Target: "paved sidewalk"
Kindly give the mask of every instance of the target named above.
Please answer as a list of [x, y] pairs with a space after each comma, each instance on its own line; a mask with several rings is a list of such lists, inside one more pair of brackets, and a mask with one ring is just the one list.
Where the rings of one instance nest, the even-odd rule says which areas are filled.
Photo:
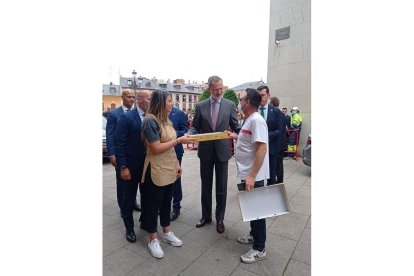
[[[110, 163], [104, 161], [103, 168], [103, 275], [241, 275], [311, 275], [311, 169], [305, 165], [299, 157], [298, 161], [290, 160], [284, 160], [285, 177], [284, 181], [288, 195], [291, 213], [286, 215], [266, 219], [267, 239], [266, 243], [267, 259], [251, 264], [245, 264], [240, 261], [240, 256], [249, 250], [249, 246], [237, 243], [237, 236], [246, 234], [249, 230], [249, 223], [242, 221], [237, 198], [236, 175], [236, 168], [234, 158], [229, 160], [229, 175], [226, 213], [224, 223], [227, 230], [222, 234], [217, 234], [214, 217], [212, 223], [201, 228], [195, 228], [196, 223], [201, 217], [201, 182], [199, 174], [199, 160], [195, 151], [186, 151], [182, 160], [183, 174], [182, 180], [183, 196], [181, 214], [177, 220], [171, 223], [172, 230], [183, 242], [183, 246], [179, 248], [173, 247], [165, 243], [160, 242], [165, 254], [164, 259], [154, 259], [147, 250], [147, 233], [140, 229], [138, 221], [140, 212], [134, 212], [137, 242], [132, 244], [125, 240], [125, 231], [116, 200], [115, 172]], [[213, 215], [215, 208], [215, 195], [213, 186]], [[159, 236], [162, 232], [162, 227], [158, 227]]]

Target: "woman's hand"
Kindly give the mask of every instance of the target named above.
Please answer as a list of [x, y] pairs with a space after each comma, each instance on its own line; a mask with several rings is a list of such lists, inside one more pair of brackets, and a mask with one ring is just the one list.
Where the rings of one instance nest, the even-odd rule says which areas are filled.
[[176, 166], [177, 178], [176, 176], [177, 180], [180, 176], [181, 178], [182, 173], [182, 169], [180, 165], [179, 164], [178, 159], [177, 161]]
[[190, 138], [188, 134], [185, 134], [185, 135], [178, 138], [177, 137], [177, 142], [183, 144], [194, 143], [196, 142], [196, 138]]

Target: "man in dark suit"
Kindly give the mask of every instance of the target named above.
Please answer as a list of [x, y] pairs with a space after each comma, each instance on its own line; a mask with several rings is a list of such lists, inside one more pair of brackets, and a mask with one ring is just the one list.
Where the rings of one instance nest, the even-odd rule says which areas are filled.
[[[217, 222], [216, 229], [218, 233], [223, 233], [225, 229], [223, 221], [225, 212], [227, 192], [228, 168], [228, 161], [231, 157], [231, 143], [230, 139], [225, 139], [221, 140], [217, 140], [200, 142], [198, 146], [198, 156], [200, 160], [200, 169], [202, 189], [201, 190], [202, 217], [195, 227], [199, 228], [212, 221], [212, 191], [213, 171], [215, 168], [216, 178], [216, 206], [215, 217]], [[223, 83], [221, 78], [217, 76], [211, 76], [208, 81], [208, 90], [210, 94], [210, 98], [200, 102], [196, 106], [195, 114], [189, 134], [203, 133], [222, 132], [231, 128], [234, 132], [238, 133], [241, 128], [237, 120], [237, 109], [235, 103], [229, 100], [222, 98], [223, 90]]]
[[[107, 124], [106, 128], [107, 148], [107, 153], [111, 163], [113, 167], [116, 167], [115, 144], [114, 136], [117, 123], [121, 115], [133, 109], [134, 107], [135, 98], [134, 91], [130, 89], [124, 89], [121, 96], [123, 102], [121, 106], [111, 111], [107, 111]], [[134, 210], [138, 211], [142, 210], [141, 209], [140, 205], [135, 201]], [[117, 188], [117, 194], [118, 204], [121, 209], [120, 202], [120, 192]]]
[[[187, 115], [182, 111], [177, 108], [173, 107], [172, 108], [169, 114], [169, 118], [171, 121], [176, 132], [177, 138], [183, 136], [189, 130], [188, 121]], [[177, 219], [180, 213], [181, 206], [180, 203], [183, 197], [182, 193], [181, 180], [181, 175], [175, 182], [173, 188], [173, 195], [171, 221], [173, 221]], [[175, 147], [175, 151], [180, 165], [181, 166], [182, 159], [184, 151], [183, 145], [178, 143]]]
[[[145, 157], [145, 146], [141, 139], [141, 126], [142, 120], [149, 105], [151, 94], [150, 90], [142, 90], [137, 93], [136, 108], [128, 112], [121, 115], [116, 127], [115, 134], [116, 173], [117, 181], [118, 198], [122, 216], [126, 230], [126, 239], [130, 242], [136, 242], [136, 236], [134, 230], [133, 211], [137, 193], [138, 185], [141, 179], [144, 159]], [[140, 188], [141, 194], [141, 203], [143, 208], [142, 213], [145, 211], [145, 194]]]
[[[286, 131], [284, 123], [284, 116], [280, 109], [268, 104], [268, 101], [270, 97], [270, 92], [267, 86], [263, 85], [258, 87], [257, 89], [262, 97], [261, 103], [259, 107], [259, 114], [263, 116], [266, 122], [268, 127], [269, 143], [269, 167], [270, 177], [267, 182], [267, 185], [270, 185], [283, 182], [283, 157], [284, 148], [283, 144], [285, 143]], [[280, 166], [282, 169], [280, 172]]]

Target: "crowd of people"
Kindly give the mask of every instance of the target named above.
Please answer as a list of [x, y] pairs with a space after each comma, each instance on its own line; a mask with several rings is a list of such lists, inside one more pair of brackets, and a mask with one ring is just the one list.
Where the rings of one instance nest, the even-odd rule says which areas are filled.
[[[209, 98], [198, 103], [191, 117], [173, 106], [172, 95], [164, 90], [141, 90], [135, 94], [131, 89], [125, 89], [122, 93], [122, 106], [107, 112], [108, 123], [106, 129], [108, 156], [116, 171], [117, 201], [124, 224], [126, 240], [132, 243], [137, 241], [132, 211], [142, 211], [139, 220], [141, 229], [148, 233], [148, 250], [154, 258], [164, 258], [164, 252], [158, 238], [157, 229], [159, 220], [162, 230], [162, 240], [178, 248], [184, 243], [172, 231], [171, 222], [179, 218], [183, 196], [181, 184], [181, 176], [184, 172], [181, 163], [184, 153], [183, 144], [194, 143], [195, 139], [190, 135], [229, 131], [229, 139], [213, 140], [199, 142], [197, 155], [200, 161], [201, 197], [201, 217], [195, 226], [199, 228], [211, 223], [213, 218], [212, 201], [213, 178], [215, 182], [216, 207], [214, 213], [217, 233], [222, 234], [226, 229], [224, 223], [227, 197], [228, 163], [233, 154], [231, 150], [234, 142], [234, 153], [238, 176], [245, 185], [246, 191], [268, 185], [283, 183], [283, 156], [288, 147], [287, 130], [291, 128], [300, 128], [302, 122], [297, 108], [292, 108], [292, 116], [287, 115], [287, 109], [279, 110], [279, 98], [270, 96], [269, 86], [261, 86], [256, 89], [249, 88], [241, 99], [239, 112], [235, 103], [222, 97], [223, 93], [223, 80], [217, 76], [211, 76], [208, 80]], [[252, 263], [266, 258], [266, 219], [259, 219], [250, 222], [250, 231], [246, 236], [238, 237], [237, 242], [253, 246], [240, 259], [245, 263]], [[140, 192], [140, 203], [136, 201], [138, 188]]]

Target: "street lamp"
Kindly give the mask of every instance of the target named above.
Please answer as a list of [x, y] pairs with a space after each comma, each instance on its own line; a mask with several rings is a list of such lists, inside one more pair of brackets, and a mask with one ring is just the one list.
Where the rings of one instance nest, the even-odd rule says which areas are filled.
[[133, 83], [134, 95], [136, 94], [136, 90], [135, 92], [136, 88], [136, 77], [137, 73], [134, 69], [132, 73], [133, 77]]

